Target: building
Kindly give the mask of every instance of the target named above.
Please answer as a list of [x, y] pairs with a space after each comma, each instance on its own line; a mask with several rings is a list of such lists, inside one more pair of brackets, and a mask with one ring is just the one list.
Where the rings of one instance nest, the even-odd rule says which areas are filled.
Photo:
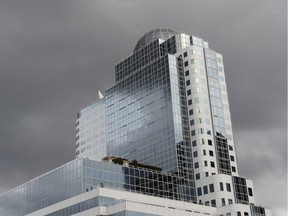
[[76, 160], [62, 166], [0, 196], [0, 215], [6, 215], [110, 215], [116, 216], [129, 215], [199, 215], [240, 216], [268, 216], [272, 215], [270, 210], [256, 204], [252, 180], [239, 176], [237, 164], [222, 55], [211, 49], [208, 43], [200, 38], [161, 27], [149, 32], [139, 39], [132, 55], [115, 65], [115, 85], [105, 91], [105, 98], [101, 94], [98, 100], [80, 111], [77, 116], [76, 125]]
[[[183, 182], [193, 188], [192, 192], [194, 197], [192, 201], [206, 205], [220, 207], [235, 204], [243, 204], [243, 214], [248, 211], [247, 206], [256, 204], [254, 194], [253, 181], [239, 176], [235, 150], [223, 61], [222, 55], [211, 49], [208, 43], [200, 38], [182, 33], [178, 33], [170, 29], [154, 29], [141, 37], [135, 47], [133, 54], [115, 66], [115, 85], [105, 91], [107, 139], [107, 153], [113, 155], [127, 158], [131, 160], [136, 159], [143, 163], [161, 167], [165, 171], [176, 174], [183, 177]], [[219, 187], [216, 193], [214, 186], [215, 181]]]

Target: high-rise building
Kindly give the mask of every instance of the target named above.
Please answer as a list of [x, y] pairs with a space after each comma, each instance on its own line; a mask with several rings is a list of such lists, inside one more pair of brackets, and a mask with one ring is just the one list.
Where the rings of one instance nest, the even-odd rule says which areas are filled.
[[272, 216], [270, 209], [256, 205], [253, 183], [249, 179], [239, 176], [236, 157], [222, 55], [211, 49], [206, 41], [194, 36], [161, 27], [149, 32], [139, 39], [132, 55], [115, 65], [115, 85], [105, 91], [105, 97], [100, 93], [97, 101], [86, 107], [77, 114], [76, 127], [76, 155], [77, 159], [0, 196], [0, 214], [5, 216], [18, 215], [110, 215], [116, 216], [135, 215], [196, 215], [243, 216]]
[[[135, 47], [133, 54], [115, 66], [115, 80], [116, 84], [105, 92], [107, 139], [107, 154], [124, 157], [131, 160], [136, 159], [141, 162], [161, 167], [165, 171], [176, 173], [183, 176], [183, 182], [189, 182], [189, 186], [194, 187], [193, 196], [197, 197], [197, 202], [218, 207], [234, 203], [255, 204], [253, 184], [251, 180], [239, 176], [237, 164], [228, 97], [222, 55], [211, 49], [208, 43], [200, 38], [182, 33], [178, 33], [170, 29], [161, 28], [152, 30], [140, 38]], [[219, 182], [217, 186], [218, 192], [212, 187], [215, 182]]]

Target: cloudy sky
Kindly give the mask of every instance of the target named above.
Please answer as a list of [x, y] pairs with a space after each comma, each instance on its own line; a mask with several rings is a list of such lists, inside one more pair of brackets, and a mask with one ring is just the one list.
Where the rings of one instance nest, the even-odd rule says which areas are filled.
[[223, 54], [233, 122], [234, 134], [236, 141], [240, 174], [254, 180], [257, 201], [264, 206], [271, 207], [275, 216], [286, 216], [287, 166], [287, 135], [286, 128], [287, 110], [286, 83], [287, 35], [286, 0], [244, 0], [240, 1], [222, 0], [180, 0], [176, 1], [160, 0], [129, 0], [51, 0], [47, 1], [31, 0], [0, 0], [0, 7], [0, 135], [0, 194], [41, 174], [69, 161], [74, 158], [74, 129], [76, 113], [88, 103], [96, 98], [97, 88], [104, 90], [114, 84], [114, 64], [131, 54], [138, 39], [149, 30], [159, 27], [166, 27], [198, 36], [208, 41], [211, 48]]

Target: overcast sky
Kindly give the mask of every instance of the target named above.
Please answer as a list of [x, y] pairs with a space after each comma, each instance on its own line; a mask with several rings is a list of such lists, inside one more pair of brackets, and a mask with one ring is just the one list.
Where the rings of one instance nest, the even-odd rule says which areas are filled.
[[114, 64], [131, 54], [139, 38], [149, 30], [160, 27], [167, 27], [203, 38], [209, 42], [211, 48], [223, 55], [237, 152], [240, 174], [254, 180], [257, 200], [259, 204], [272, 208], [274, 216], [286, 216], [287, 166], [287, 134], [286, 130], [287, 108], [286, 89], [287, 33], [286, 0], [244, 0], [240, 1], [230, 0], [179, 0], [175, 1], [153, 0], [131, 1], [95, 0], [0, 0], [0, 7], [0, 135], [0, 194], [62, 164], [74, 159], [74, 129], [76, 113], [88, 103], [96, 98], [97, 88], [103, 91], [114, 84]]

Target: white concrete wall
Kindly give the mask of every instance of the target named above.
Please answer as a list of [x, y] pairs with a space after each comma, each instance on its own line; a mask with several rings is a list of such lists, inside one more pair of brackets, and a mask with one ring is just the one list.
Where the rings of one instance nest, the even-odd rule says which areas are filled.
[[182, 216], [191, 215], [191, 212], [193, 212], [200, 215], [206, 213], [206, 215], [217, 216], [217, 209], [215, 208], [195, 204], [191, 203], [168, 199], [129, 192], [98, 187], [98, 188], [63, 201], [45, 208], [29, 214], [25, 216], [38, 216], [48, 214], [65, 208], [70, 206], [98, 196], [102, 196], [109, 197], [119, 200], [119, 203], [111, 206], [104, 207], [102, 206], [87, 210], [82, 212], [74, 215], [80, 216], [81, 215], [90, 216], [100, 214], [107, 215], [125, 210], [136, 211], [146, 213], [156, 214], [163, 215], [177, 215]]

